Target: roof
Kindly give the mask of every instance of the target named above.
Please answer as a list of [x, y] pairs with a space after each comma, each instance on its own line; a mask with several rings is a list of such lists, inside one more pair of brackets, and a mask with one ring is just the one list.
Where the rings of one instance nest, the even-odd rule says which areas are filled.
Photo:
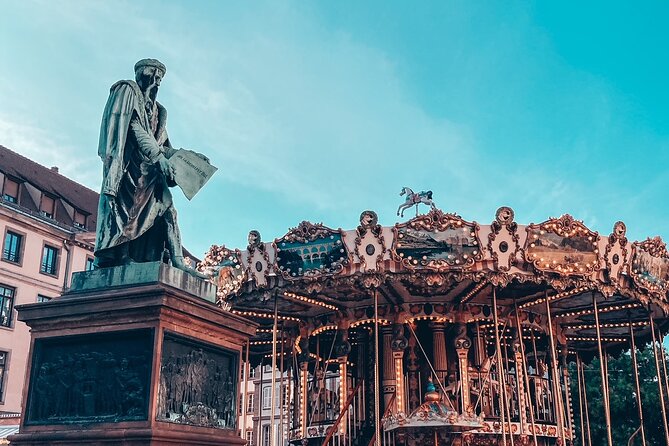
[[5, 147], [0, 144], [0, 171], [14, 178], [30, 183], [38, 189], [49, 194], [60, 198], [85, 214], [90, 215], [87, 224], [88, 228], [94, 230], [96, 222], [99, 197], [98, 193], [62, 175], [55, 170], [41, 165]]
[[[62, 175], [56, 171], [39, 164], [5, 147], [0, 144], [0, 171], [19, 180], [30, 183], [38, 189], [49, 194], [60, 198], [79, 210], [89, 215], [87, 222], [87, 230], [94, 232], [96, 227], [99, 193], [92, 190]], [[193, 258], [196, 264], [200, 259], [183, 247], [184, 256]], [[0, 182], [0, 191], [3, 186]], [[94, 244], [94, 239], [89, 241]]]

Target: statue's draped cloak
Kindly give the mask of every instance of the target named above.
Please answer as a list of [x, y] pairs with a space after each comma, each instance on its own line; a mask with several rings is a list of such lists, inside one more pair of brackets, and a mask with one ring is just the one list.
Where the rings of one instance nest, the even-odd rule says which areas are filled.
[[[165, 246], [167, 223], [163, 220], [169, 212], [176, 218], [168, 183], [156, 163], [163, 156], [169, 158], [175, 151], [170, 145], [165, 128], [167, 112], [156, 101], [152, 120], [144, 107], [144, 96], [135, 81], [119, 81], [111, 87], [110, 95], [103, 114], [98, 151], [103, 163], [103, 179], [98, 212], [98, 223], [96, 243], [96, 257], [104, 263], [106, 258], [113, 262], [123, 255], [137, 262], [160, 260]], [[117, 252], [124, 244], [129, 244], [124, 255]]]

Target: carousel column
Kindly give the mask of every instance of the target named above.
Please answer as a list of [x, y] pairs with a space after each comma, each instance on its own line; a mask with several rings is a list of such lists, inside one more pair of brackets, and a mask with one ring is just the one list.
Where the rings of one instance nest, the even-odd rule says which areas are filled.
[[467, 327], [465, 323], [458, 323], [455, 341], [455, 349], [457, 354], [460, 379], [461, 401], [461, 413], [473, 414], [473, 407], [471, 407], [470, 396], [470, 386], [468, 370], [469, 368], [469, 359], [468, 361], [469, 350], [472, 344], [471, 340], [467, 335]]
[[520, 427], [521, 432], [525, 432], [529, 426], [527, 414], [528, 413], [527, 406], [525, 382], [525, 370], [523, 357], [522, 338], [522, 327], [518, 326], [513, 328], [513, 345], [514, 359], [516, 374], [516, 385], [519, 411]]
[[561, 344], [560, 357], [564, 389], [564, 412], [567, 422], [567, 428], [571, 439], [574, 440], [574, 424], [571, 396], [570, 385], [570, 380], [567, 357], [568, 359], [568, 348], [566, 344]]
[[391, 347], [393, 334], [393, 328], [390, 326], [384, 326], [379, 329], [382, 336], [382, 351], [383, 355], [382, 370], [383, 407], [387, 410], [392, 398], [396, 391], [396, 387], [395, 370], [393, 356], [393, 352]]
[[309, 350], [309, 333], [305, 330], [301, 330], [300, 339], [298, 344], [300, 348], [298, 359], [299, 365], [299, 408], [298, 412], [299, 414], [300, 438], [305, 438], [307, 434], [308, 416], [308, 380]]
[[[351, 346], [348, 340], [348, 325], [344, 320], [339, 323], [345, 326], [339, 329], [337, 335], [338, 340], [334, 348], [334, 352], [338, 360], [339, 366], [339, 413], [342, 414], [346, 409], [345, 405], [348, 398], [348, 356], [351, 350]], [[341, 417], [339, 430], [342, 435], [345, 435], [347, 431], [347, 417]]]
[[404, 334], [404, 328], [403, 324], [393, 324], [393, 335], [391, 344], [394, 368], [395, 384], [395, 413], [406, 413], [405, 402], [404, 363], [404, 352], [408, 345], [408, 341]]
[[369, 401], [369, 389], [371, 389], [371, 382], [369, 379], [368, 371], [365, 365], [369, 364], [369, 352], [368, 348], [369, 338], [369, 333], [367, 329], [363, 327], [358, 328], [356, 333], [357, 345], [357, 358], [356, 362], [357, 366], [357, 379], [364, 381], [361, 398], [357, 400], [357, 404], [358, 404], [356, 412], [360, 422], [362, 422], [367, 419], [366, 410], [367, 406], [366, 402]]
[[444, 322], [436, 321], [435, 322], [431, 322], [429, 326], [432, 331], [433, 339], [433, 348], [434, 368], [438, 379], [442, 386], [447, 387], [449, 383], [446, 380], [448, 373], [448, 361], [446, 347], [446, 339], [445, 334], [446, 326]]
[[408, 409], [407, 414], [413, 411], [421, 405], [419, 370], [417, 343], [415, 337], [411, 336], [408, 340], [407, 374], [408, 378], [407, 380], [408, 390]]

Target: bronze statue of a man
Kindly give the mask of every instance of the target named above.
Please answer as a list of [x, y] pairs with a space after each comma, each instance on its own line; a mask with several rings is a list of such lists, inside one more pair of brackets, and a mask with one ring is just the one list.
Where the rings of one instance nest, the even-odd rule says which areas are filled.
[[103, 162], [103, 180], [99, 203], [95, 254], [97, 267], [117, 266], [137, 262], [162, 261], [165, 250], [169, 251], [170, 259], [173, 266], [192, 272], [184, 263], [176, 212], [169, 187], [175, 186], [173, 169], [168, 159], [177, 151], [170, 143], [166, 130], [167, 111], [156, 99], [158, 89], [166, 71], [165, 65], [154, 59], [143, 59], [135, 64], [135, 80], [121, 80], [113, 85], [102, 118], [98, 152]]

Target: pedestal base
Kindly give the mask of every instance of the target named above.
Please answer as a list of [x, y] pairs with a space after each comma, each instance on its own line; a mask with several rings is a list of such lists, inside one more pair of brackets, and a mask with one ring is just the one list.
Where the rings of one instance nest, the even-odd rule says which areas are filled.
[[[211, 285], [164, 264], [142, 264], [79, 274], [73, 281], [73, 290], [47, 303], [18, 306], [19, 318], [31, 327], [31, 344], [20, 433], [9, 438], [12, 445], [242, 445], [246, 443], [237, 433], [238, 386], [241, 350], [256, 328], [253, 323], [219, 308], [207, 300], [211, 295]], [[121, 277], [135, 278], [125, 281]]]

